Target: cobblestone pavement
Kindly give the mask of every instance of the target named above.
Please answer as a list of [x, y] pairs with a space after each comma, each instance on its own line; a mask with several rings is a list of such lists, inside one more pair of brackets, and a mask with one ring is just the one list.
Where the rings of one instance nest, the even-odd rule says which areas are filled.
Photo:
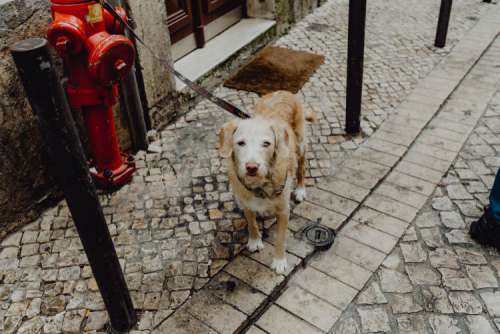
[[[158, 134], [148, 151], [137, 154], [138, 172], [132, 183], [111, 196], [102, 195], [101, 199], [134, 302], [141, 315], [138, 330], [147, 332], [165, 319], [197, 289], [201, 287], [241, 249], [246, 237], [244, 220], [235, 208], [222, 164], [216, 150], [216, 130], [228, 117], [208, 103], [202, 102], [186, 117]], [[43, 213], [41, 218], [3, 240], [0, 249], [0, 327], [4, 333], [101, 331], [107, 324], [107, 315], [65, 203]], [[363, 128], [368, 136], [396, 106], [405, 99], [412, 89], [450, 50], [465, 33], [479, 21], [489, 6], [478, 1], [463, 0], [455, 2], [448, 49], [436, 50], [431, 47], [437, 12], [437, 2], [429, 0], [412, 0], [404, 3], [375, 0], [369, 3], [367, 47], [366, 94]], [[311, 134], [308, 157], [308, 179], [310, 186], [332, 172], [348, 152], [356, 151], [363, 138], [347, 139], [341, 136], [343, 107], [346, 37], [347, 1], [331, 0], [275, 44], [324, 54], [328, 61], [299, 93], [308, 108], [319, 113], [320, 123], [309, 128]], [[257, 95], [221, 88], [216, 89], [216, 94], [251, 110]]]
[[483, 248], [471, 240], [468, 234], [470, 223], [479, 217], [487, 200], [496, 172], [500, 166], [500, 95], [499, 91], [460, 153], [458, 157], [415, 221], [407, 231], [399, 244], [385, 260], [382, 265], [339, 322], [333, 333], [365, 333], [378, 332], [405, 333], [461, 333], [482, 334], [497, 333], [500, 329], [500, 292], [499, 288], [500, 270], [500, 255], [493, 249]]

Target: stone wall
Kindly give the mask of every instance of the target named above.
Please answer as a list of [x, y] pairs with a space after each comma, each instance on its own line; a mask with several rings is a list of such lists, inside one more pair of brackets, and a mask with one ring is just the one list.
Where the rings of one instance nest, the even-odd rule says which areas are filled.
[[0, 0], [0, 168], [0, 236], [31, 218], [36, 212], [36, 208], [46, 197], [52, 188], [52, 183], [47, 175], [44, 159], [41, 153], [43, 149], [37, 127], [29, 106], [26, 100], [8, 49], [14, 42], [25, 38], [44, 35], [49, 18], [48, 0], [18, 0], [12, 1]]
[[[154, 48], [154, 51], [158, 57], [171, 63], [170, 40], [166, 17], [167, 17], [165, 0], [128, 0], [129, 12], [136, 27], [135, 31], [146, 43]], [[147, 107], [151, 108], [157, 105], [168, 96], [171, 91], [175, 89], [175, 84], [173, 76], [167, 71], [162, 63], [157, 59], [144, 47], [139, 43], [137, 43], [139, 58], [139, 66], [144, 86]]]
[[290, 25], [298, 21], [314, 10], [316, 8], [327, 0], [247, 0], [247, 13], [249, 17], [263, 18], [268, 19], [273, 19], [277, 21], [278, 35], [289, 29]]

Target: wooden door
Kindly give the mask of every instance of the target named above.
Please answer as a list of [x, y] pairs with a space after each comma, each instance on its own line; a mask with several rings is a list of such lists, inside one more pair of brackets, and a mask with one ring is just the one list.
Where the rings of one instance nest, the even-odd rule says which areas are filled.
[[193, 33], [194, 29], [193, 30], [194, 23], [193, 19], [192, 0], [166, 0], [167, 16], [167, 21], [170, 34], [172, 44], [177, 42]]
[[[241, 16], [236, 20], [226, 19], [230, 12], [235, 13], [239, 7], [241, 14], [246, 0], [166, 0], [167, 7], [168, 25], [172, 44], [179, 42], [175, 53], [174, 58], [179, 57], [197, 48], [202, 48], [207, 41], [239, 20]], [[207, 33], [206, 27], [214, 21], [224, 15], [224, 20], [216, 22], [211, 27]]]
[[201, 0], [203, 9], [202, 13], [203, 17], [203, 21], [204, 25], [206, 25], [211, 22], [232, 10], [244, 4], [244, 0]]

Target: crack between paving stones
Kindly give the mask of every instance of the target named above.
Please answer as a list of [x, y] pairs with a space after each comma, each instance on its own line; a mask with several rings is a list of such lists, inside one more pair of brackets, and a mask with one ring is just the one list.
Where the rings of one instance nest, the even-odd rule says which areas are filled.
[[237, 334], [244, 333], [261, 318], [261, 317], [275, 302], [281, 295], [290, 280], [298, 270], [307, 266], [307, 262], [315, 255], [320, 252], [315, 249], [312, 253], [303, 258], [295, 267], [274, 290], [266, 299], [247, 319], [234, 333]]
[[[170, 318], [175, 315], [175, 313], [181, 309], [191, 298], [191, 296], [188, 298], [182, 303], [178, 306], [178, 308], [165, 318], [159, 322], [155, 327], [154, 325], [151, 329], [151, 332], [153, 332], [157, 329], [166, 321]], [[191, 315], [190, 312], [189, 314]], [[199, 320], [198, 318], [197, 320]]]

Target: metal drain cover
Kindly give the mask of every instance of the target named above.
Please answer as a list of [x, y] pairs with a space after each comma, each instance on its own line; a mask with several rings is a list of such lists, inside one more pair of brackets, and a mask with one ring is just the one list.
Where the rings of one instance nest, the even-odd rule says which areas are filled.
[[315, 246], [318, 250], [326, 250], [330, 248], [333, 244], [335, 239], [335, 232], [331, 229], [322, 225], [317, 224], [313, 224], [307, 227], [306, 227], [303, 233], [308, 241]]

